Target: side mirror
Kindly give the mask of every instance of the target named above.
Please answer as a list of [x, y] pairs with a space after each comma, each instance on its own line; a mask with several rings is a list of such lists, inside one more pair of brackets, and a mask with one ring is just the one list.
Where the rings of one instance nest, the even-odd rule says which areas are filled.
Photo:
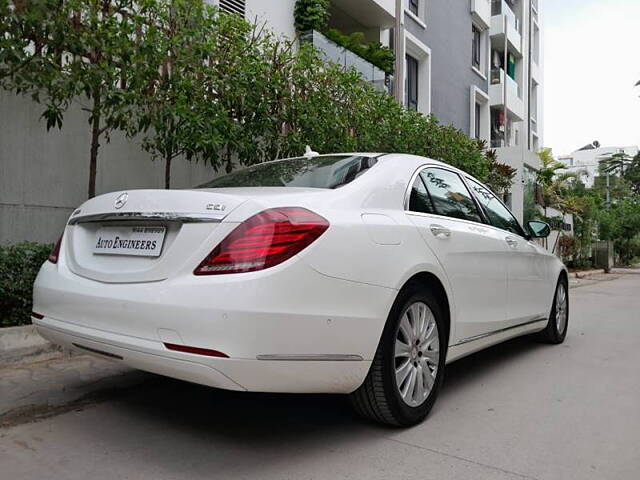
[[545, 238], [549, 236], [551, 232], [551, 228], [546, 222], [538, 221], [528, 221], [527, 226], [532, 238]]

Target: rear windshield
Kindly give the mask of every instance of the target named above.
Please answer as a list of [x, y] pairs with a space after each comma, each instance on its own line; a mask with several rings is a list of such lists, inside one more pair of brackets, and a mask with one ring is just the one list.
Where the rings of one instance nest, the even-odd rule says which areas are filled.
[[308, 158], [303, 157], [259, 164], [214, 179], [196, 188], [240, 187], [304, 187], [333, 189], [347, 184], [365, 172], [377, 162], [376, 158], [361, 156], [343, 156], [320, 156]]

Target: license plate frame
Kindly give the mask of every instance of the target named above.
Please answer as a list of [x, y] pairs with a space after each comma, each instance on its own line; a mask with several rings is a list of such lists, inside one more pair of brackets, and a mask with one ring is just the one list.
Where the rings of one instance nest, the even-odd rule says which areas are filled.
[[164, 242], [166, 237], [167, 229], [165, 226], [157, 226], [132, 225], [130, 226], [102, 226], [96, 231], [93, 244], [92, 253], [96, 255], [106, 255], [123, 256], [146, 257], [156, 258], [161, 255]]

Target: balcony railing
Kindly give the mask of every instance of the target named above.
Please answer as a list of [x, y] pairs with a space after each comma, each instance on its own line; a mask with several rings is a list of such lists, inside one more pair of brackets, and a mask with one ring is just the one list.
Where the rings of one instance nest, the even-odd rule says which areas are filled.
[[474, 21], [483, 29], [490, 27], [491, 15], [491, 0], [471, 0], [471, 11]]
[[507, 124], [503, 126], [503, 130], [497, 130], [492, 131], [491, 139], [490, 143], [492, 148], [498, 148], [513, 147], [518, 146], [517, 130], [511, 122], [507, 122]]
[[521, 99], [521, 95], [520, 88], [517, 82], [512, 78], [508, 75], [505, 75], [505, 71], [501, 68], [493, 68], [490, 73], [490, 84], [493, 85], [504, 84], [504, 79], [506, 76], [507, 90], [507, 94], [513, 98], [517, 97], [517, 98]]
[[311, 42], [318, 50], [325, 59], [342, 66], [346, 69], [353, 68], [360, 73], [365, 81], [370, 83], [378, 90], [389, 92], [392, 84], [393, 78], [382, 70], [356, 54], [345, 48], [336, 44], [318, 31], [313, 30], [307, 33], [303, 36], [303, 41]]
[[491, 12], [493, 16], [504, 14], [507, 18], [510, 25], [514, 27], [520, 34], [521, 32], [520, 23], [514, 12], [505, 0], [492, 0], [491, 7]]

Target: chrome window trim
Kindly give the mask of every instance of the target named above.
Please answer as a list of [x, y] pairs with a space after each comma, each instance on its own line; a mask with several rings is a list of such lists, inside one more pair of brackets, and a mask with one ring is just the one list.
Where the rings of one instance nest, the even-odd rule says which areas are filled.
[[224, 215], [218, 215], [202, 213], [159, 212], [110, 212], [104, 213], [86, 215], [69, 218], [68, 225], [72, 225], [84, 223], [111, 221], [136, 221], [140, 220], [149, 221], [164, 221], [184, 223], [217, 223], [221, 222]]
[[[433, 215], [437, 217], [452, 220], [467, 222], [474, 224], [485, 225], [492, 226], [485, 214], [484, 210], [479, 203], [477, 199], [470, 189], [465, 179], [466, 174], [444, 165], [434, 164], [428, 164], [418, 167], [412, 176], [408, 185], [405, 191], [404, 204], [404, 209], [405, 213], [424, 215]], [[465, 187], [468, 191], [477, 209], [482, 222], [478, 222], [473, 220], [464, 219], [442, 215], [437, 213], [427, 214], [423, 212], [416, 212], [409, 209], [411, 192], [416, 179], [420, 173], [429, 168], [435, 168], [447, 171], [454, 174], [458, 175]], [[428, 186], [424, 185], [428, 193]]]
[[[513, 213], [495, 193], [487, 186], [483, 183], [476, 179], [465, 174], [464, 177], [465, 183], [468, 181], [473, 181], [477, 183], [488, 190], [503, 206], [511, 215], [523, 232], [526, 236], [526, 231], [522, 225], [519, 222]], [[486, 214], [488, 226], [492, 227], [502, 232], [506, 232], [510, 234], [515, 235], [529, 242], [531, 239], [516, 233], [503, 229], [492, 224], [487, 215]], [[471, 188], [469, 188], [473, 196], [476, 197]], [[477, 203], [480, 204], [480, 200], [476, 199]], [[481, 205], [482, 209], [484, 213], [484, 207]]]
[[432, 218], [437, 221], [439, 219], [446, 219], [450, 221], [461, 222], [465, 224], [469, 224], [469, 225], [474, 227], [479, 225], [483, 227], [493, 227], [489, 225], [470, 220], [462, 219], [453, 217], [449, 217], [437, 214], [433, 214], [420, 212], [410, 211], [405, 211], [405, 215], [424, 217], [428, 218]]

